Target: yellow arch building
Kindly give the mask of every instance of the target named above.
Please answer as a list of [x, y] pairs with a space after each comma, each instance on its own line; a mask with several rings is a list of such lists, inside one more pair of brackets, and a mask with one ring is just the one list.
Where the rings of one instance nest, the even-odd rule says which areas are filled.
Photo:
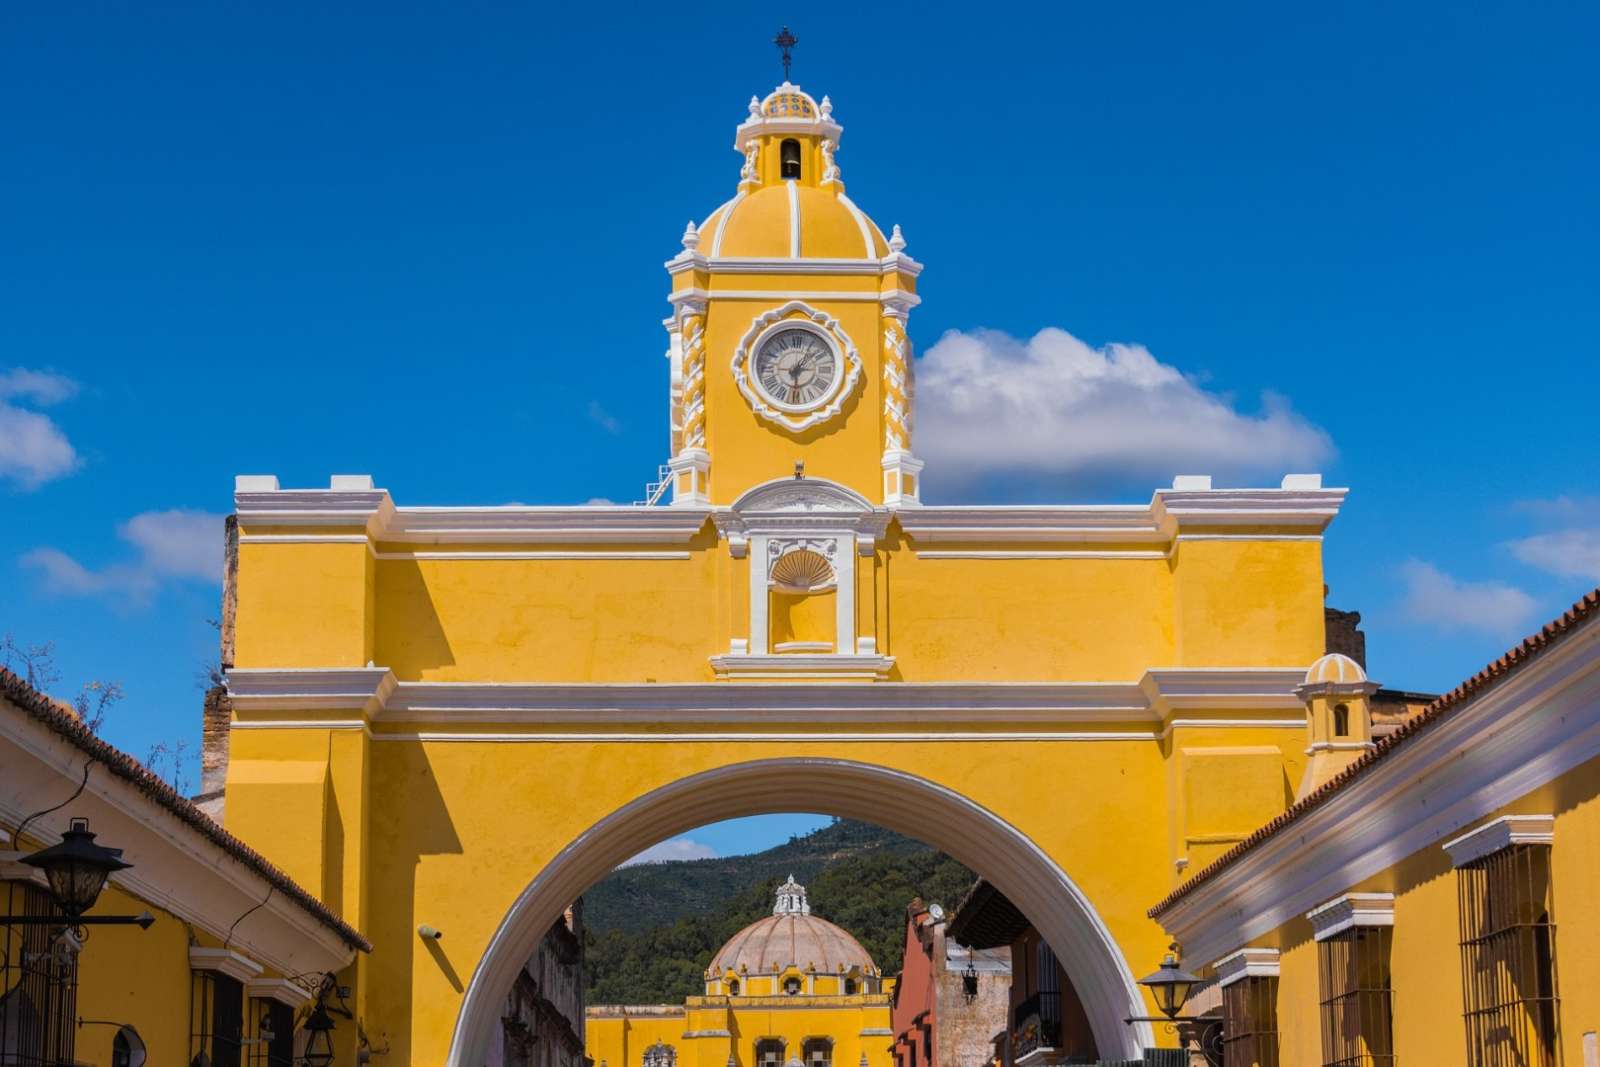
[[[388, 1035], [390, 1064], [480, 1067], [513, 976], [562, 908], [613, 866], [657, 841], [715, 819], [796, 808], [870, 820], [930, 841], [981, 872], [1031, 919], [1059, 956], [1103, 1058], [1131, 1057], [1172, 1037], [1125, 1019], [1151, 1010], [1133, 979], [1159, 961], [1167, 938], [1144, 909], [1288, 806], [1306, 768], [1305, 706], [1295, 689], [1324, 650], [1322, 536], [1346, 494], [1304, 474], [1261, 489], [1223, 489], [1193, 475], [1135, 505], [951, 506], [922, 503], [908, 324], [922, 267], [845, 194], [833, 106], [787, 83], [751, 105], [734, 133], [740, 166], [728, 200], [688, 227], [668, 264], [670, 459], [649, 506], [426, 507], [396, 502], [368, 476], [335, 475], [326, 488], [282, 488], [272, 476], [240, 476], [226, 661], [233, 709], [224, 821], [376, 945], [340, 975], [366, 1033]], [[756, 1067], [749, 1044], [722, 1037], [682, 1043], [682, 1067]]]

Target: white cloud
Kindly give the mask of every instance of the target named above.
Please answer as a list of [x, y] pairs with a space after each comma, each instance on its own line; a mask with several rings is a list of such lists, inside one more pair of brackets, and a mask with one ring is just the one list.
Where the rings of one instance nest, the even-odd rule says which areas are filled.
[[1517, 636], [1527, 624], [1536, 607], [1534, 599], [1522, 590], [1498, 581], [1471, 582], [1457, 579], [1425, 561], [1409, 560], [1399, 569], [1405, 588], [1401, 609], [1409, 620], [1447, 630], [1475, 630], [1506, 638]]
[[0, 372], [0, 479], [8, 479], [27, 491], [73, 471], [79, 464], [78, 455], [63, 431], [49, 416], [23, 406], [44, 407], [64, 401], [77, 392], [77, 383], [61, 375], [22, 368]]
[[1548, 500], [1524, 501], [1517, 508], [1540, 520], [1540, 524], [1562, 527], [1511, 541], [1507, 546], [1519, 561], [1563, 578], [1580, 578], [1586, 581], [1600, 582], [1600, 497], [1563, 496]]
[[1113, 344], [1095, 349], [1064, 330], [1051, 327], [1023, 340], [995, 330], [945, 333], [918, 361], [916, 448], [929, 462], [929, 474], [958, 485], [988, 474], [1043, 474], [1093, 480], [1130, 477], [1164, 480], [1175, 473], [1212, 473], [1226, 478], [1271, 475], [1314, 467], [1335, 452], [1327, 433], [1292, 410], [1285, 399], [1265, 392], [1260, 413], [1241, 412], [1229, 396], [1207, 391], [1175, 367], [1158, 361], [1142, 344]]
[[593, 497], [588, 499], [584, 502], [584, 506], [605, 507], [618, 506], [618, 502], [608, 498], [602, 497]]
[[19, 563], [37, 573], [46, 592], [62, 596], [110, 596], [136, 603], [145, 601], [165, 580], [190, 579], [219, 582], [222, 574], [223, 516], [194, 510], [176, 509], [141, 513], [118, 526], [118, 535], [137, 549], [138, 559], [93, 570], [56, 547], [40, 547], [22, 555]]
[[642, 864], [698, 859], [715, 858], [718, 853], [710, 846], [686, 837], [679, 837], [660, 842], [641, 852], [619, 866], [625, 867]]
[[587, 411], [588, 417], [606, 432], [613, 435], [618, 434], [622, 428], [620, 421], [604, 409], [598, 401], [592, 400], [588, 403]]

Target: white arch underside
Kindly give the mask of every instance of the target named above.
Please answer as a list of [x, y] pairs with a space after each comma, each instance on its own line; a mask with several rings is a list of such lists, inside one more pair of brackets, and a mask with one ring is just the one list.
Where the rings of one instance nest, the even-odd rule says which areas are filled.
[[903, 772], [847, 760], [795, 757], [734, 764], [685, 778], [636, 799], [600, 821], [566, 847], [523, 891], [491, 939], [466, 991], [449, 1052], [447, 1067], [482, 1067], [490, 1038], [497, 1032], [501, 1005], [518, 971], [563, 909], [620, 863], [656, 843], [712, 821], [792, 810], [794, 795], [815, 798], [817, 812], [870, 822], [928, 841], [989, 880], [1026, 915], [1061, 958], [1079, 993], [1102, 1058], [1135, 1058], [1155, 1041], [1149, 1023], [1127, 1024], [1125, 1018], [1144, 1014], [1145, 1006], [1121, 950], [1086, 898], [1060, 867], [1020, 832], [987, 810], [947, 788]]

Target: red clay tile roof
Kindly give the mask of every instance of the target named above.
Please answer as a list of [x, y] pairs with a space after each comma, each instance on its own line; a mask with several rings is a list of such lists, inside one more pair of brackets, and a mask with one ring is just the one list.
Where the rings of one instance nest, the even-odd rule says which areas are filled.
[[1423, 711], [1406, 722], [1350, 766], [1197, 873], [1149, 910], [1148, 915], [1155, 919], [1201, 885], [1245, 855], [1316, 809], [1400, 746], [1447, 717], [1472, 698], [1490, 688], [1560, 642], [1600, 613], [1600, 587], [1584, 596], [1567, 611], [1448, 693], [1438, 698]]
[[102, 764], [111, 774], [130, 783], [144, 795], [272, 885], [337, 934], [347, 945], [364, 952], [372, 952], [372, 943], [266, 859], [222, 827], [131, 756], [95, 736], [74, 715], [5, 668], [0, 668], [0, 696], [46, 727]]

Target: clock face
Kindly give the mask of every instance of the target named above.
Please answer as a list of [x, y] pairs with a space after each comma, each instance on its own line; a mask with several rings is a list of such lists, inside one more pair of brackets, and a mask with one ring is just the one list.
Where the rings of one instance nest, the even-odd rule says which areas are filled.
[[834, 350], [822, 337], [808, 329], [788, 328], [774, 333], [761, 344], [753, 359], [754, 380], [767, 399], [780, 408], [793, 411], [805, 410], [820, 404], [833, 393], [839, 372], [839, 362]]

